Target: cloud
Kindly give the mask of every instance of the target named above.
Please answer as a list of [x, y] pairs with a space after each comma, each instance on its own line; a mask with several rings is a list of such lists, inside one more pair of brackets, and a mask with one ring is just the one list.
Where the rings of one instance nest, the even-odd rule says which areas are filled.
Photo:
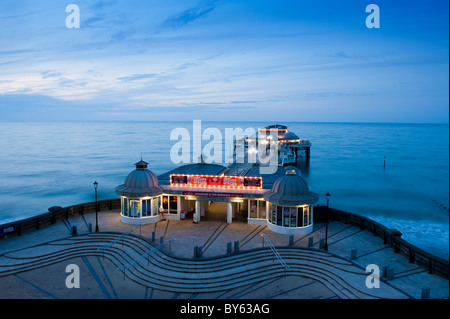
[[178, 29], [189, 23], [201, 18], [205, 16], [214, 10], [216, 6], [216, 3], [220, 0], [203, 0], [196, 6], [192, 8], [171, 16], [166, 19], [163, 23], [163, 27], [170, 27], [176, 29]]
[[52, 72], [48, 70], [49, 71], [45, 71], [41, 72], [42, 77], [43, 79], [54, 78], [58, 78], [62, 76], [62, 73], [58, 72]]
[[123, 31], [123, 30], [116, 33], [111, 36], [111, 40], [114, 41], [118, 42], [121, 41], [126, 40], [130, 35], [134, 34], [135, 31], [133, 29], [129, 29], [131, 30]]
[[124, 77], [120, 77], [116, 79], [122, 82], [128, 82], [140, 80], [146, 79], [153, 78], [157, 76], [156, 74], [135, 74], [133, 75]]
[[352, 57], [343, 51], [341, 51], [337, 52], [335, 55], [334, 53], [334, 57], [341, 58], [350, 58]]
[[113, 0], [108, 0], [110, 1], [104, 0], [99, 0], [101, 1], [97, 1], [91, 5], [91, 9], [96, 10], [102, 10], [109, 6], [111, 6], [117, 3], [117, 1]]
[[25, 53], [32, 53], [36, 51], [32, 49], [22, 49], [20, 50], [6, 50], [0, 51], [0, 55], [15, 55]]
[[255, 109], [255, 107], [249, 106], [239, 106], [221, 105], [221, 103], [217, 103], [213, 102], [210, 103], [206, 102], [201, 102], [197, 103], [184, 103], [185, 105], [162, 106], [156, 105], [134, 105], [123, 107], [112, 107], [111, 110], [112, 111], [127, 113], [131, 111], [159, 112], [185, 112], [189, 113], [196, 112], [217, 112], [218, 110], [227, 111], [237, 111], [246, 109], [247, 110]]
[[231, 104], [251, 104], [260, 103], [263, 101], [249, 100], [243, 100], [241, 101], [230, 101]]
[[77, 120], [88, 119], [99, 110], [89, 108], [81, 103], [70, 101], [65, 101], [55, 98], [38, 94], [28, 94], [24, 91], [23, 94], [0, 94], [0, 112], [2, 121], [19, 121], [52, 120]]
[[343, 92], [321, 92], [313, 93], [309, 92], [305, 94], [307, 95], [306, 96], [316, 97], [323, 98], [331, 98], [343, 96], [351, 96], [356, 94], [345, 93]]
[[107, 1], [105, 0], [101, 0], [93, 3], [89, 8], [89, 10], [95, 12], [95, 14], [91, 17], [83, 21], [82, 22], [82, 26], [85, 27], [93, 27], [106, 20], [107, 17], [106, 14], [110, 9], [108, 8], [114, 5], [118, 2], [114, 0]]
[[100, 22], [104, 21], [105, 17], [105, 14], [103, 13], [99, 13], [95, 15], [94, 16], [89, 18], [82, 22], [83, 27], [92, 27], [96, 24]]
[[194, 67], [202, 63], [200, 62], [187, 62], [189, 63], [184, 63], [176, 67], [175, 70], [180, 71], [186, 70], [190, 68]]

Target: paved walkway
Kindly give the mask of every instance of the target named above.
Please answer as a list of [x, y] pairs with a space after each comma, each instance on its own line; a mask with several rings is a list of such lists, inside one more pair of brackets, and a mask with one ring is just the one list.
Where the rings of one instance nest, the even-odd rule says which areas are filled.
[[[428, 274], [427, 270], [415, 264], [410, 264], [407, 259], [397, 254], [379, 238], [357, 227], [338, 222], [330, 222], [328, 229], [328, 253], [319, 249], [320, 239], [324, 238], [325, 224], [315, 224], [313, 233], [305, 236], [294, 236], [294, 246], [289, 246], [289, 237], [271, 232], [266, 226], [250, 225], [237, 220], [230, 224], [224, 223], [225, 215], [211, 215], [196, 225], [190, 220], [168, 220], [138, 228], [132, 234], [143, 238], [142, 243], [130, 235], [125, 243], [115, 245], [119, 253], [104, 258], [94, 250], [81, 251], [81, 242], [102, 246], [107, 245], [121, 233], [129, 231], [133, 226], [120, 223], [119, 211], [104, 211], [99, 214], [99, 226], [101, 234], [88, 234], [90, 223], [95, 228], [95, 214], [74, 217], [44, 228], [0, 241], [0, 298], [118, 298], [122, 299], [133, 298], [158, 299], [245, 298], [266, 299], [277, 298], [334, 299], [355, 296], [359, 298], [421, 298], [423, 288], [430, 288], [430, 298], [449, 298], [449, 281], [436, 275]], [[137, 259], [142, 252], [137, 249], [137, 245], [152, 247], [160, 243], [161, 239], [166, 243], [171, 242], [163, 249], [172, 256], [170, 260], [161, 255], [159, 260], [142, 266], [142, 273], [124, 273], [118, 270], [121, 264], [121, 258]], [[204, 262], [198, 259], [193, 260], [195, 246], [201, 246], [205, 260], [227, 255], [227, 243], [238, 241], [241, 254], [216, 259], [211, 265], [220, 270], [209, 272]], [[381, 271], [384, 266], [389, 266], [389, 278], [381, 279], [380, 288], [367, 288], [365, 283], [368, 278], [365, 269], [370, 264], [377, 265]], [[283, 274], [282, 267], [266, 248], [264, 255], [257, 249], [265, 246], [261, 233], [265, 234], [280, 251], [290, 269]], [[65, 284], [68, 274], [65, 267], [70, 264], [77, 264], [80, 270], [80, 289], [68, 289]], [[205, 280], [205, 286], [212, 282], [222, 282], [228, 288], [196, 289], [185, 283], [194, 275], [197, 280]], [[186, 275], [181, 265], [186, 260], [184, 267], [191, 267], [194, 274]], [[71, 238], [71, 226], [77, 226], [78, 236]], [[165, 287], [164, 280], [158, 283], [162, 277], [174, 283]], [[351, 258], [351, 249], [356, 249], [356, 258]], [[152, 246], [148, 242], [152, 240], [152, 235], [156, 239]], [[226, 281], [232, 277], [236, 278], [234, 282]], [[158, 262], [167, 264], [158, 268]], [[312, 239], [313, 249], [308, 249]], [[231, 257], [235, 259], [235, 264], [229, 261]], [[20, 268], [26, 263], [31, 266]], [[196, 273], [194, 269], [203, 269]]]

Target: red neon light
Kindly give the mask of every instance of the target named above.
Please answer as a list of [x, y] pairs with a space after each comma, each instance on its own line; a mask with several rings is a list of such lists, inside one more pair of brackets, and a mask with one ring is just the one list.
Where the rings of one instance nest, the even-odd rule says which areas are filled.
[[220, 176], [198, 175], [183, 175], [175, 174], [170, 176], [170, 182], [172, 186], [182, 186], [205, 187], [210, 187], [233, 188], [262, 188], [262, 177], [251, 177], [229, 176]]

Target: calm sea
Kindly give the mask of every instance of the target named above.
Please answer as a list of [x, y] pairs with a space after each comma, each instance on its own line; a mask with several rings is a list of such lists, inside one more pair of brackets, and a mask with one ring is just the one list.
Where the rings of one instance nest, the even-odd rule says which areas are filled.
[[[308, 139], [312, 142], [310, 166], [298, 165], [312, 190], [322, 195], [328, 192], [332, 195], [330, 206], [369, 217], [403, 233], [404, 239], [448, 260], [449, 251], [449, 126], [434, 124], [354, 124], [332, 123], [279, 123], [288, 125], [289, 129], [304, 139]], [[150, 163], [149, 168], [158, 175], [178, 166], [170, 161], [170, 148], [177, 142], [169, 140], [171, 131], [178, 127], [187, 128], [192, 135], [193, 122], [70, 122], [66, 123], [0, 123], [0, 224], [46, 212], [50, 206], [66, 206], [94, 200], [93, 181], [99, 181], [99, 199], [116, 198], [114, 188], [122, 182], [142, 155], [144, 160]], [[202, 129], [217, 127], [225, 136], [225, 128], [263, 127], [275, 123], [235, 122], [202, 122]], [[320, 203], [325, 204], [323, 195]]]

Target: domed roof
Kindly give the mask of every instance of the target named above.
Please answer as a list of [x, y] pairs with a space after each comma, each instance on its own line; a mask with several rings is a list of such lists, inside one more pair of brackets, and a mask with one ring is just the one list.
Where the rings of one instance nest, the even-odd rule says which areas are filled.
[[155, 196], [163, 194], [163, 190], [160, 186], [157, 176], [147, 168], [148, 163], [142, 160], [136, 164], [136, 169], [127, 176], [124, 184], [118, 186], [115, 190], [117, 195], [129, 197], [138, 197]]
[[290, 166], [286, 168], [286, 175], [280, 177], [275, 181], [271, 190], [263, 194], [265, 200], [273, 204], [291, 206], [307, 204], [313, 204], [317, 202], [319, 197], [316, 193], [310, 191], [307, 183], [304, 178], [299, 175], [295, 167]]

